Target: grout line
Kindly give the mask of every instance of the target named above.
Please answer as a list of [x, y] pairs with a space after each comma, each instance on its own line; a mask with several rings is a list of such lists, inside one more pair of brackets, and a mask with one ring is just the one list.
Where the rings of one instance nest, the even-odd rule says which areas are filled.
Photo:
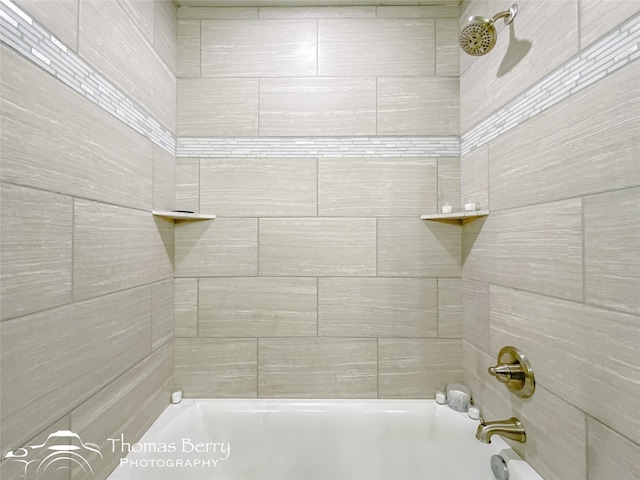
[[586, 242], [585, 227], [585, 198], [581, 196], [581, 245], [582, 281], [582, 302], [586, 304], [586, 255], [585, 246]]
[[71, 288], [70, 303], [74, 303], [75, 291], [74, 281], [75, 273], [75, 197], [71, 197], [72, 204], [71, 219], [71, 227], [72, 225], [71, 234]]

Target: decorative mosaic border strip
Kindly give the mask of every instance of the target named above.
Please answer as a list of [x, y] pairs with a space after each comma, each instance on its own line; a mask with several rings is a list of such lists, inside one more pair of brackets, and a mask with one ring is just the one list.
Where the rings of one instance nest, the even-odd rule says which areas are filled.
[[0, 40], [37, 65], [59, 79], [80, 94], [149, 139], [163, 149], [173, 154], [175, 150], [175, 136], [153, 118], [139, 105], [91, 67], [69, 48], [9, 0], [0, 0]]
[[497, 137], [521, 123], [547, 109], [618, 69], [640, 57], [640, 15], [636, 15], [608, 35], [588, 47], [566, 63], [548, 75], [467, 132], [461, 138], [461, 154], [465, 154]]
[[387, 137], [373, 136], [371, 137], [251, 137], [223, 138], [177, 137], [176, 157], [214, 157], [237, 158], [260, 157], [301, 158], [312, 157], [454, 157], [460, 156], [458, 136], [424, 137]]

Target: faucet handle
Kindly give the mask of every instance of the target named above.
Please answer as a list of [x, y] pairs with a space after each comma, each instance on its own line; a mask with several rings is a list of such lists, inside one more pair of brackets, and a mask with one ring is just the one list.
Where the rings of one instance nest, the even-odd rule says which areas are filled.
[[523, 375], [525, 371], [519, 363], [514, 364], [500, 364], [495, 366], [488, 369], [489, 374], [495, 377], [502, 383], [508, 384], [509, 381]]
[[498, 364], [488, 369], [489, 374], [493, 376], [499, 381], [507, 386], [507, 388], [522, 398], [527, 398], [531, 396], [535, 389], [535, 382], [533, 370], [527, 358], [518, 350], [511, 346], [505, 346], [500, 351], [498, 357]]

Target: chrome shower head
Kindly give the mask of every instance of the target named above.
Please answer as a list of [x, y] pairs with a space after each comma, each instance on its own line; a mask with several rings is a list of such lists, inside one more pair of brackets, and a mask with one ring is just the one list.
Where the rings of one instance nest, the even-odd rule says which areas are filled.
[[497, 38], [497, 34], [494, 23], [500, 18], [504, 18], [506, 24], [510, 24], [516, 15], [518, 10], [517, 4], [513, 3], [507, 11], [500, 12], [491, 19], [478, 16], [469, 17], [468, 22], [462, 29], [459, 36], [459, 42], [460, 46], [465, 53], [474, 56], [480, 56], [485, 54], [492, 50], [495, 45]]

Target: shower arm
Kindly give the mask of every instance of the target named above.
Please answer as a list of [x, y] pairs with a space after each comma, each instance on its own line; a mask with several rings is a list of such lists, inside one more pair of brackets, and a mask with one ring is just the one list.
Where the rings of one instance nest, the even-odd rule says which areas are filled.
[[498, 13], [492, 17], [492, 22], [496, 22], [498, 19], [503, 18], [505, 19], [505, 24], [508, 25], [512, 22], [516, 15], [518, 11], [517, 3], [516, 5], [515, 3], [510, 6], [509, 10], [503, 11]]

